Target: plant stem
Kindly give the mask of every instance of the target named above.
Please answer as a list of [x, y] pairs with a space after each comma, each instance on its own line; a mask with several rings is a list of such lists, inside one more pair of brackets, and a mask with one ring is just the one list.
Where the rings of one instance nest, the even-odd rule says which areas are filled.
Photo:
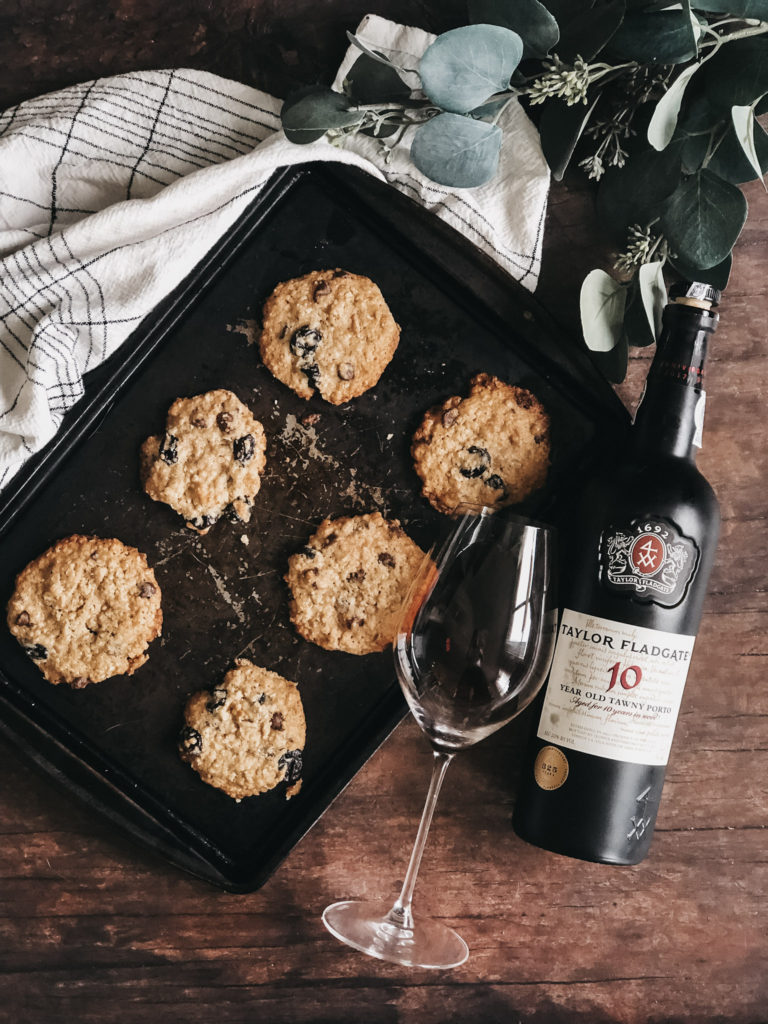
[[768, 32], [768, 23], [761, 21], [758, 25], [748, 27], [726, 35], [721, 35], [714, 31], [713, 26], [707, 26], [703, 30], [714, 38], [710, 40], [705, 40], [701, 43], [701, 47], [708, 46], [712, 46], [715, 48], [703, 59], [702, 63], [712, 57], [724, 43], [755, 36]]
[[717, 137], [714, 128], [711, 132], [707, 151], [701, 165], [702, 169], [707, 167], [715, 153], [726, 137], [730, 126], [725, 126]]
[[509, 98], [505, 101], [503, 105], [499, 110], [490, 123], [496, 125], [504, 112], [512, 101], [518, 97], [514, 94], [509, 96]]

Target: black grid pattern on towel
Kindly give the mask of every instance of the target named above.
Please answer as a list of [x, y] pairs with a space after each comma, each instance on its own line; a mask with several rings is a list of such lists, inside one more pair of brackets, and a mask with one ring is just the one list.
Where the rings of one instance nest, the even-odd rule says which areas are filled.
[[[21, 244], [0, 261], [0, 373], [11, 385], [0, 409], [0, 427], [16, 411], [28, 387], [44, 398], [51, 422], [57, 426], [63, 415], [83, 394], [82, 374], [100, 363], [110, 351], [109, 327], [142, 318], [110, 318], [98, 264], [121, 246], [90, 260], [79, 259], [68, 243], [65, 227], [97, 211], [79, 203], [72, 185], [86, 178], [109, 179], [116, 201], [148, 197], [190, 172], [246, 154], [280, 126], [276, 110], [257, 102], [259, 94], [246, 88], [231, 96], [214, 77], [179, 70], [134, 73], [87, 83], [25, 102], [0, 114], [0, 148], [18, 142], [35, 150], [38, 160], [37, 172], [25, 193], [26, 175], [0, 172], [0, 218], [17, 232]], [[260, 181], [223, 204], [235, 203], [264, 185]], [[0, 470], [0, 489], [16, 469]], [[29, 438], [21, 438], [22, 449], [31, 455]], [[49, 194], [41, 192], [41, 180]]]

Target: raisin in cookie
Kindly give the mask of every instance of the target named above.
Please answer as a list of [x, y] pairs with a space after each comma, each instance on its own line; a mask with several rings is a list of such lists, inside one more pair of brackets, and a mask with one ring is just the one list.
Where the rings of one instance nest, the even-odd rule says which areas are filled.
[[228, 508], [242, 522], [249, 521], [253, 499], [259, 490], [265, 462], [266, 439], [263, 428], [244, 404], [231, 391], [219, 389], [191, 398], [178, 398], [168, 410], [165, 435], [149, 437], [141, 448], [141, 472], [144, 489], [151, 498], [169, 505], [184, 518], [188, 527], [204, 535]]
[[415, 468], [423, 483], [422, 494], [440, 512], [451, 514], [458, 504], [466, 502], [497, 509], [519, 502], [544, 485], [549, 467], [549, 417], [535, 396], [523, 388], [507, 384], [487, 373], [472, 378], [469, 397], [455, 396], [427, 412], [413, 439], [411, 450]]
[[265, 303], [260, 344], [261, 358], [273, 375], [303, 398], [309, 399], [316, 390], [328, 402], [338, 405], [358, 396], [376, 384], [397, 349], [400, 331], [377, 285], [365, 277], [337, 269], [313, 272], [278, 285]]
[[162, 620], [160, 588], [144, 554], [118, 540], [74, 535], [60, 541], [28, 565], [17, 577], [15, 589], [8, 605], [7, 619], [10, 630], [49, 681], [55, 684], [64, 682], [77, 689], [122, 673], [130, 675], [147, 660], [146, 647], [161, 632]]
[[306, 546], [289, 559], [289, 570], [285, 577], [291, 591], [290, 612], [293, 624], [303, 637], [328, 650], [339, 650], [354, 654], [365, 654], [382, 650], [394, 640], [400, 612], [410, 584], [424, 556], [422, 551], [405, 533], [396, 519], [388, 521], [378, 513], [323, 521]]
[[285, 780], [289, 785], [287, 797], [298, 791], [301, 774], [306, 733], [304, 712], [297, 685], [277, 674], [243, 659], [238, 659], [221, 684], [211, 690], [195, 693], [188, 699], [185, 710], [185, 725], [179, 736], [179, 752], [204, 781], [237, 800], [269, 791]]

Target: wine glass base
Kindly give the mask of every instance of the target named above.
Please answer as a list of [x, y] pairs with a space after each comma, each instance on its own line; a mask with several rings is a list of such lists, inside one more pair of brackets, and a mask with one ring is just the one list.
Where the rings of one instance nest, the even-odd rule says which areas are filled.
[[355, 901], [343, 901], [327, 906], [322, 916], [325, 926], [336, 938], [355, 949], [370, 956], [404, 965], [435, 969], [453, 968], [465, 962], [469, 954], [468, 946], [457, 933], [448, 927], [430, 919], [419, 919], [410, 929], [399, 924], [379, 904]]

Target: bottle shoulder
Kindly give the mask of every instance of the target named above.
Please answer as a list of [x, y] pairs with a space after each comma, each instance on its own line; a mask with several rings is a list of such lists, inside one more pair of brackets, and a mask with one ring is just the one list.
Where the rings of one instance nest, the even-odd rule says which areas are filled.
[[666, 505], [695, 506], [707, 516], [718, 516], [719, 503], [713, 489], [693, 460], [672, 456], [647, 456], [640, 453], [628, 452], [584, 482], [580, 497], [580, 503], [604, 510], [630, 507], [638, 505], [647, 506], [662, 503]]
[[[649, 459], [633, 456], [620, 461], [586, 482], [579, 500], [563, 511], [560, 533], [562, 596], [564, 604], [574, 610], [671, 632], [695, 635], [717, 543], [720, 522], [719, 507], [712, 488], [691, 460], [672, 456]], [[637, 546], [639, 559], [650, 534], [656, 534], [663, 542], [651, 542], [661, 565], [667, 565], [666, 551], [676, 550], [692, 570], [690, 580], [673, 566], [674, 587], [665, 577], [655, 588], [634, 586], [633, 571], [627, 567]], [[621, 551], [629, 552], [622, 562]]]

